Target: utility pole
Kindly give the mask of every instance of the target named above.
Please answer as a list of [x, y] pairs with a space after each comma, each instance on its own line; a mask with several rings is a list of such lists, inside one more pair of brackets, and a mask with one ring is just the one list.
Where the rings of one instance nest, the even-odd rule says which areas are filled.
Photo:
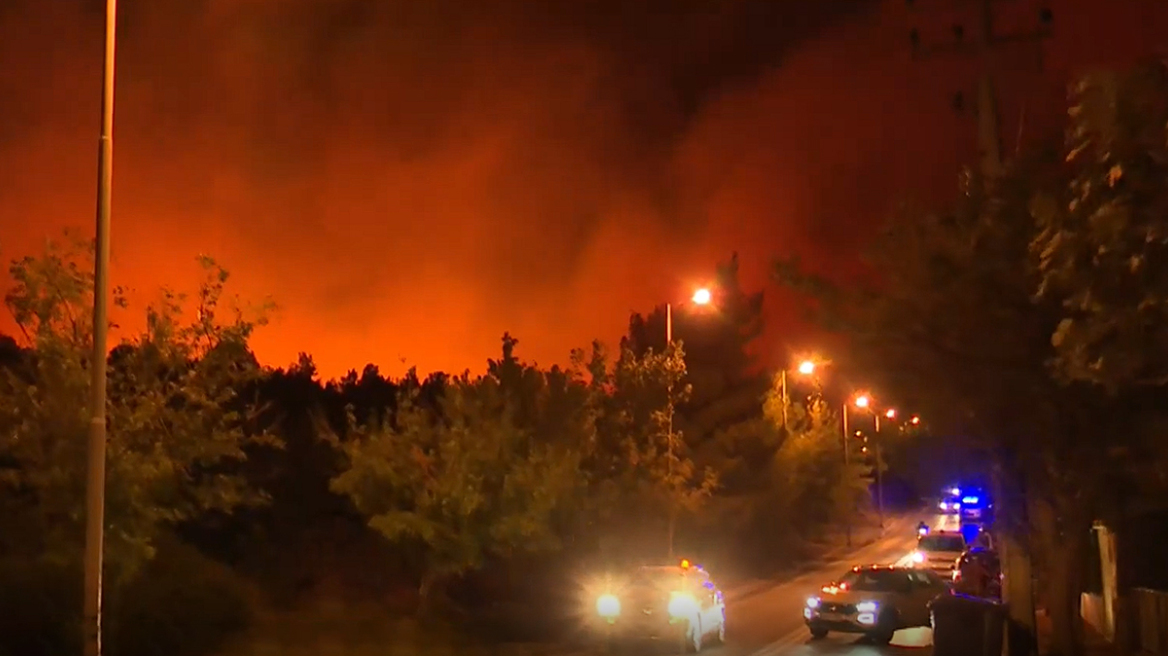
[[84, 656], [101, 656], [102, 584], [104, 528], [106, 439], [106, 379], [109, 282], [108, 278], [113, 150], [113, 122], [117, 0], [105, 0], [105, 21], [103, 75], [99, 145], [92, 339], [88, 450], [85, 527], [83, 626]]
[[[994, 5], [1020, 2], [1025, 0], [926, 0], [905, 0], [911, 10], [923, 5], [939, 5], [943, 3], [977, 9], [976, 28], [972, 39], [967, 38], [965, 25], [957, 22], [951, 26], [952, 41], [926, 43], [917, 27], [913, 27], [909, 34], [913, 58], [918, 61], [947, 56], [976, 58], [980, 64], [976, 109], [979, 170], [987, 182], [998, 177], [1003, 169], [1001, 137], [995, 80], [1002, 51], [1008, 47], [1020, 44], [1031, 44], [1037, 48], [1041, 42], [1050, 37], [1053, 15], [1049, 8], [1043, 7], [1038, 12], [1039, 27], [1032, 30], [1000, 34], [995, 31]], [[953, 107], [960, 112], [964, 107], [964, 94], [959, 91], [953, 95]]]
[[[947, 55], [974, 57], [980, 62], [977, 99], [977, 135], [980, 171], [984, 184], [991, 187], [1003, 172], [1002, 141], [994, 79], [1000, 63], [998, 59], [1005, 47], [1020, 44], [1031, 44], [1037, 49], [1043, 41], [1051, 36], [1053, 13], [1044, 3], [1038, 11], [1039, 26], [1032, 30], [1001, 34], [995, 32], [994, 9], [996, 5], [1020, 0], [946, 0], [951, 3], [977, 10], [977, 29], [972, 40], [966, 40], [964, 24], [952, 24], [952, 42], [924, 46], [919, 30], [914, 27], [909, 34], [914, 59], [920, 60]], [[1010, 620], [1007, 635], [1007, 652], [1009, 656], [1029, 656], [1036, 653], [1036, 623], [1031, 556], [1025, 544], [1007, 530], [999, 542], [1006, 581], [1003, 594]], [[1027, 501], [1024, 493], [1011, 498], [1021, 517], [1026, 515]], [[940, 4], [943, 0], [905, 0], [911, 10], [925, 4]], [[959, 91], [954, 97], [954, 108], [961, 111], [964, 97]]]

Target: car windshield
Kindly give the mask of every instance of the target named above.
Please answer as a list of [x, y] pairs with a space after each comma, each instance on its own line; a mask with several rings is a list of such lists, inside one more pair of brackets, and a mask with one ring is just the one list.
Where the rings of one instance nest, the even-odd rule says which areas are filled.
[[875, 569], [850, 572], [841, 578], [839, 582], [841, 587], [856, 591], [883, 592], [891, 592], [903, 589], [908, 582], [908, 578], [904, 571], [890, 569]]
[[956, 535], [937, 535], [936, 534], [926, 536], [919, 541], [919, 549], [925, 551], [958, 552], [964, 551], [965, 547], [965, 541], [963, 537]]
[[636, 571], [629, 583], [633, 587], [660, 586], [677, 586], [685, 581], [685, 571], [675, 567], [643, 567]]

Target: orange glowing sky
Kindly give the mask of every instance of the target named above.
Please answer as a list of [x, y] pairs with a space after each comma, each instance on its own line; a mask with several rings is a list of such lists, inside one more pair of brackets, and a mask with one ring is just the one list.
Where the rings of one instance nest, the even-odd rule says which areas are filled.
[[[355, 0], [124, 0], [118, 79], [113, 249], [115, 281], [141, 289], [193, 281], [197, 253], [211, 253], [231, 270], [244, 297], [273, 296], [283, 309], [254, 342], [261, 360], [279, 366], [308, 350], [327, 377], [374, 361], [386, 371], [477, 368], [497, 351], [503, 330], [520, 337], [523, 357], [552, 364], [595, 337], [616, 341], [631, 313], [689, 293], [730, 251], [739, 250], [748, 287], [762, 286], [772, 257], [796, 252], [822, 270], [854, 268], [858, 250], [897, 201], [945, 193], [972, 146], [972, 121], [948, 108], [952, 91], [973, 89], [969, 63], [911, 63], [906, 35], [911, 24], [921, 25], [926, 38], [945, 38], [951, 15], [944, 11], [911, 18], [902, 0], [825, 2], [815, 17], [797, 14], [810, 3], [767, 0], [591, 2]], [[0, 15], [0, 247], [6, 260], [32, 252], [63, 226], [92, 227], [101, 26], [97, 0], [4, 0]], [[1028, 100], [1027, 127], [1057, 125], [1064, 83], [1087, 65], [1118, 63], [1155, 51], [1168, 27], [1168, 5], [1158, 0], [1052, 0], [1056, 35], [1042, 47], [1043, 74], [1032, 73], [1036, 53], [1013, 53], [1003, 90], [1007, 128], [1016, 131], [1019, 100]], [[773, 349], [811, 340], [775, 291], [767, 290]], [[1032, 25], [1038, 0], [1016, 0], [1003, 22]], [[950, 0], [917, 0], [919, 6], [951, 7]]]

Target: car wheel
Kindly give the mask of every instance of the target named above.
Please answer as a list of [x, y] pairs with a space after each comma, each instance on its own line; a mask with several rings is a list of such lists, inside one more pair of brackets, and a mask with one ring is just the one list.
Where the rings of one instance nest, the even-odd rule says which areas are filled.
[[899, 625], [899, 619], [894, 610], [881, 615], [879, 622], [878, 627], [867, 636], [874, 642], [881, 645], [886, 645], [890, 643]]
[[811, 625], [809, 628], [811, 635], [813, 639], [823, 639], [828, 635], [829, 631], [827, 628], [821, 626]]

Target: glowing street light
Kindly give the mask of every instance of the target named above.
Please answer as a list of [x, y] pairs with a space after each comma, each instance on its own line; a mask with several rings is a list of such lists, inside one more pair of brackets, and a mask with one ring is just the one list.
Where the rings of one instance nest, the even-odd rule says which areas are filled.
[[[712, 293], [710, 289], [702, 287], [694, 291], [691, 300], [695, 305], [703, 306], [711, 304], [712, 300]], [[672, 303], [666, 303], [666, 341], [668, 346], [673, 343], [673, 338]]]
[[[785, 366], [780, 372], [783, 413], [783, 427], [786, 428], [788, 421], [788, 414], [787, 409], [789, 402], [787, 388], [787, 370]], [[809, 376], [815, 372], [816, 364], [810, 360], [802, 360], [795, 369], [800, 375]]]
[[867, 394], [863, 394], [858, 396], [854, 399], [854, 405], [859, 408], [866, 409], [871, 405], [871, 399]]
[[918, 416], [914, 416], [910, 419], [910, 423], [913, 425], [919, 425], [921, 421], [920, 417]]
[[895, 419], [897, 415], [897, 410], [890, 408], [884, 413], [886, 418], [891, 419]]

